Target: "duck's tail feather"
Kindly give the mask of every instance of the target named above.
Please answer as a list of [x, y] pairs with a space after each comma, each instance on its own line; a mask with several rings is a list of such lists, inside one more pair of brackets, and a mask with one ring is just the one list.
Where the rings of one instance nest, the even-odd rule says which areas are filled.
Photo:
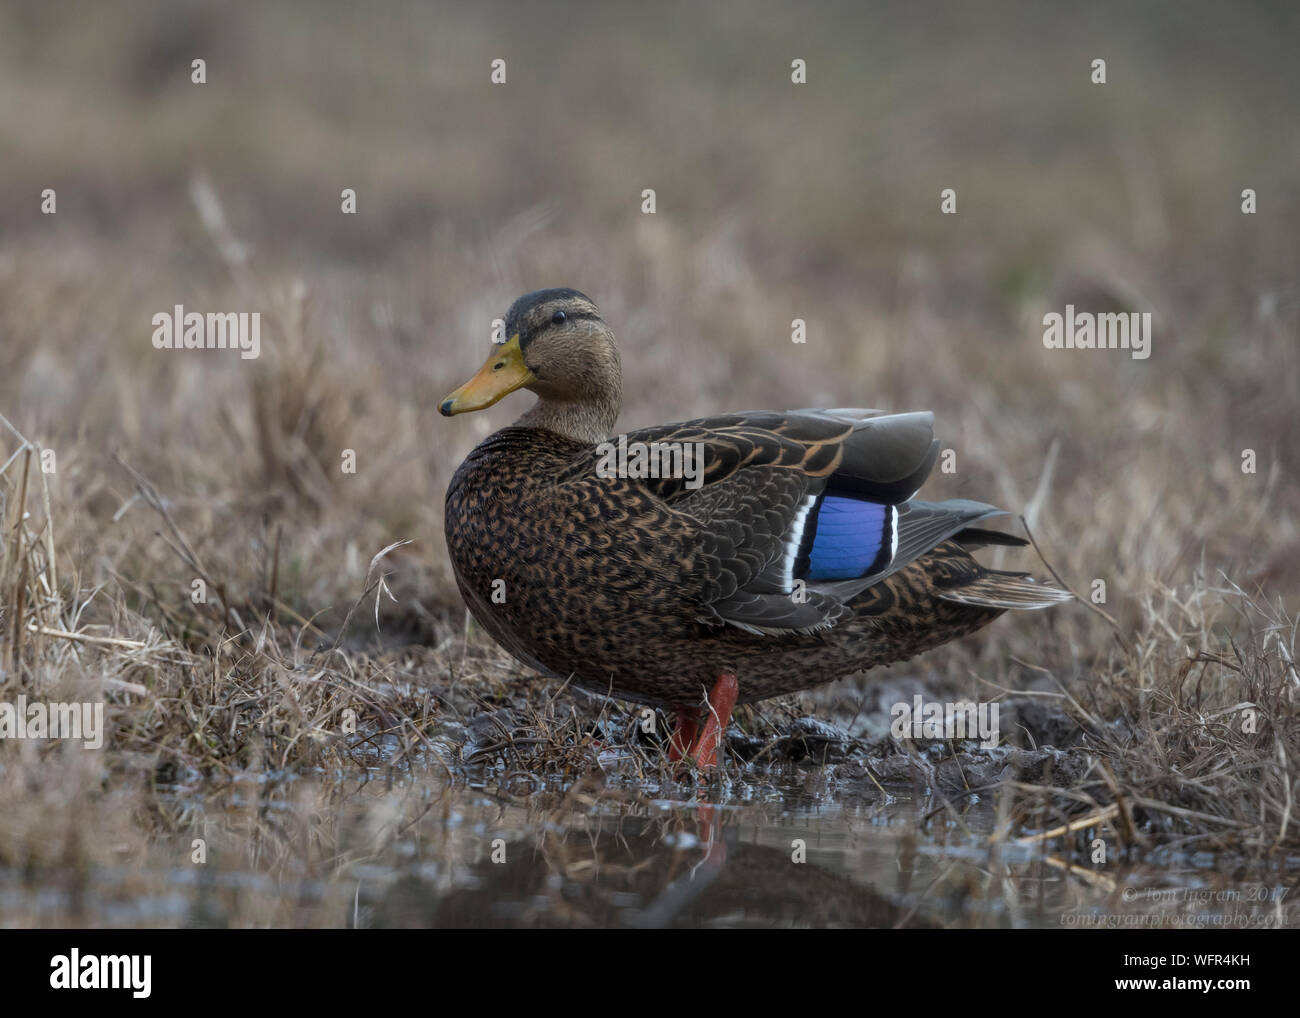
[[1022, 547], [1027, 546], [1029, 542], [1025, 539], [1008, 533], [973, 527], [968, 527], [957, 532], [952, 539], [965, 548], [969, 549], [991, 546]]
[[1027, 574], [996, 571], [988, 571], [981, 576], [957, 588], [940, 591], [938, 595], [942, 600], [974, 606], [1012, 610], [1034, 610], [1047, 608], [1074, 599], [1070, 592], [1048, 584], [1037, 582]]

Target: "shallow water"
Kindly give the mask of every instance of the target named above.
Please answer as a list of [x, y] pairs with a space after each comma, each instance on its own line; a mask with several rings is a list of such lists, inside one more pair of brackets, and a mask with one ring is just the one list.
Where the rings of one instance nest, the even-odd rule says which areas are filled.
[[1084, 866], [1033, 845], [988, 845], [995, 818], [991, 807], [979, 803], [957, 816], [925, 819], [937, 805], [929, 800], [871, 804], [817, 803], [797, 791], [782, 799], [755, 804], [712, 805], [656, 799], [643, 811], [586, 810], [540, 816], [467, 797], [460, 817], [490, 846], [452, 866], [421, 874], [425, 858], [358, 884], [359, 920], [378, 925], [688, 926], [1059, 927], [1090, 925], [1196, 927], [1291, 925], [1297, 917], [1283, 881], [1237, 881], [1187, 864]]
[[[1190, 850], [1134, 863], [1115, 858], [1096, 866], [1085, 855], [1095, 831], [1067, 844], [990, 842], [999, 825], [995, 801], [975, 799], [960, 808], [928, 796], [826, 787], [817, 768], [775, 783], [698, 790], [685, 784], [659, 789], [635, 785], [503, 788], [486, 781], [473, 786], [433, 774], [359, 783], [274, 777], [240, 780], [202, 799], [182, 797], [184, 827], [139, 858], [67, 870], [0, 871], [0, 914], [5, 925], [473, 927], [1008, 927], [1231, 928], [1295, 926], [1300, 912], [1288, 889], [1295, 879]], [[189, 849], [201, 832], [207, 855], [196, 864]]]

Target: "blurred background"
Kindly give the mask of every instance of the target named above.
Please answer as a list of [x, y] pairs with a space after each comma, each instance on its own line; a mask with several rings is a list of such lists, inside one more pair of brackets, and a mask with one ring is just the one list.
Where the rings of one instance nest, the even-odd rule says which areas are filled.
[[[655, 3], [56, 3], [1, 0], [0, 18], [0, 465], [26, 440], [57, 453], [57, 470], [27, 496], [36, 555], [48, 546], [58, 570], [48, 621], [154, 645], [160, 631], [196, 653], [210, 648], [186, 620], [193, 570], [168, 544], [132, 473], [146, 478], [231, 605], [256, 605], [269, 587], [277, 621], [311, 618], [336, 633], [382, 547], [411, 540], [385, 560], [396, 599], [359, 612], [351, 647], [433, 647], [408, 673], [436, 687], [460, 666], [465, 616], [444, 556], [441, 503], [451, 472], [475, 443], [528, 408], [522, 393], [483, 413], [442, 420], [435, 405], [482, 362], [493, 321], [525, 290], [572, 285], [594, 298], [621, 340], [627, 429], [733, 409], [845, 406], [932, 410], [957, 472], [933, 476], [926, 497], [975, 497], [1027, 515], [1046, 557], [1077, 591], [1105, 580], [1106, 608], [1149, 654], [1176, 665], [1219, 617], [1253, 629], [1268, 623], [1211, 608], [1209, 592], [1231, 585], [1294, 610], [1300, 564], [1297, 409], [1300, 404], [1300, 6], [1283, 3]], [[905, 677], [967, 682], [974, 669], [1015, 686], [1041, 672], [1087, 678], [1114, 650], [1106, 623], [1080, 608], [999, 621], [996, 639], [976, 639], [904, 667]], [[180, 820], [134, 823], [98, 796], [98, 772], [65, 782], [72, 816], [96, 803], [105, 847], [76, 847], [25, 785], [8, 790], [35, 810], [28, 826], [0, 826], [0, 859], [93, 855], [187, 829]], [[262, 357], [154, 350], [152, 316], [179, 303], [192, 311], [262, 311]], [[1152, 312], [1153, 355], [1044, 349], [1043, 314], [1078, 310]], [[84, 662], [64, 648], [31, 674], [113, 676], [179, 697], [197, 685], [170, 651]], [[189, 734], [119, 704], [117, 745], [135, 745], [143, 774], [161, 759], [203, 769]], [[520, 670], [483, 640], [475, 666], [510, 684]], [[1043, 571], [1029, 554], [993, 553], [993, 564]], [[5, 473], [5, 520], [17, 504], [16, 460]], [[340, 212], [342, 189], [356, 189], [357, 215]], [[940, 214], [943, 189], [956, 190], [957, 215]], [[41, 214], [43, 190], [57, 192], [57, 214]], [[807, 322], [807, 343], [790, 342], [794, 318]], [[806, 60], [807, 84], [791, 83], [794, 59]], [[1245, 188], [1257, 192], [1258, 213], [1241, 213]], [[206, 61], [206, 84], [191, 82], [192, 60]], [[645, 188], [656, 191], [656, 214], [642, 214]], [[356, 474], [340, 469], [344, 449], [356, 451]], [[491, 82], [494, 59], [505, 60], [506, 83]], [[834, 689], [811, 699], [829, 717]]]

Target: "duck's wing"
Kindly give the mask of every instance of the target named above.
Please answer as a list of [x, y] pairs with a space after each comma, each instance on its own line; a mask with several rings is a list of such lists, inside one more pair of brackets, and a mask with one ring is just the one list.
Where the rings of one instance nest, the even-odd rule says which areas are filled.
[[[833, 486], [891, 503], [904, 501], [918, 490], [937, 458], [939, 445], [933, 436], [933, 414], [929, 412], [886, 414], [876, 410], [843, 409], [744, 412], [643, 429], [626, 435], [628, 442], [704, 444], [706, 457], [703, 486], [729, 482], [748, 470], [792, 470], [810, 479], [834, 480]], [[690, 497], [699, 487], [688, 487], [682, 478], [662, 478], [647, 483], [667, 502]]]
[[[931, 470], [940, 449], [933, 437], [933, 415], [927, 412], [886, 415], [874, 410], [802, 410], [732, 414], [639, 430], [621, 437], [629, 448], [679, 449], [691, 468], [668, 477], [646, 477], [635, 482], [659, 498], [692, 534], [696, 573], [703, 576], [702, 621], [730, 624], [754, 633], [811, 632], [830, 627], [851, 611], [847, 604], [857, 594], [967, 529], [969, 524], [1001, 512], [992, 506], [971, 502], [925, 503], [910, 501]], [[996, 532], [970, 530], [973, 544]]]

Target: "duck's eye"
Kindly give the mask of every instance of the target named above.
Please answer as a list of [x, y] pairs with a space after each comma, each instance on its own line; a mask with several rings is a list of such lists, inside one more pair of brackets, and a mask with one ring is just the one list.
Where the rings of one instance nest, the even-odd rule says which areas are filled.
[[551, 320], [552, 324], [559, 325], [564, 323], [567, 319], [567, 314], [561, 310], [554, 313]]

